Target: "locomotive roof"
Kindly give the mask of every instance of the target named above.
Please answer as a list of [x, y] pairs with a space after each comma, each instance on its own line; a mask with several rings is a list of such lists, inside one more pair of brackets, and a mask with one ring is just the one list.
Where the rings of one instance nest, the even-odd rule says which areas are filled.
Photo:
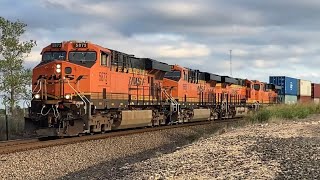
[[238, 80], [235, 78], [227, 76], [221, 76], [222, 81], [223, 83], [238, 84]]

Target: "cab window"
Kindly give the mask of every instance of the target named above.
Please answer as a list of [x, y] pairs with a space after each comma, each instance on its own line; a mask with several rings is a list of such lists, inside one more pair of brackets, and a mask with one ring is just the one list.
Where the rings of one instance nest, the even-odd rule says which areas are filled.
[[170, 72], [166, 72], [165, 76], [163, 77], [169, 79], [176, 81], [179, 81], [181, 77], [181, 72], [179, 71], [172, 71]]
[[260, 89], [260, 85], [258, 84], [254, 84], [254, 88], [253, 86], [254, 90], [259, 91]]
[[188, 76], [186, 72], [187, 71], [183, 71], [184, 75], [184, 80], [187, 81], [188, 81]]
[[104, 66], [109, 66], [110, 64], [110, 55], [106, 53], [102, 52], [101, 53], [101, 65]]
[[46, 61], [61, 60], [66, 60], [66, 52], [64, 51], [47, 51], [49, 52], [44, 52], [42, 56], [42, 61]]
[[69, 52], [69, 61], [95, 61], [97, 57], [97, 56], [96, 52], [86, 51], [72, 51], [74, 52]]

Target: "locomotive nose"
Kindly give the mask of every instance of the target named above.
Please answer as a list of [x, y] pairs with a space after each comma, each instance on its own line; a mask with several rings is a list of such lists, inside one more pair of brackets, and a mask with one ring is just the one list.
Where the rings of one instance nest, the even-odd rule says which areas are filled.
[[34, 69], [33, 74], [39, 74], [33, 80], [33, 88], [34, 90], [33, 95], [34, 99], [47, 99], [47, 96], [51, 97], [55, 99], [55, 97], [59, 97], [60, 95], [61, 88], [59, 87], [59, 83], [61, 79], [63, 72], [62, 70], [63, 66], [63, 62], [59, 61], [53, 61], [44, 65]]

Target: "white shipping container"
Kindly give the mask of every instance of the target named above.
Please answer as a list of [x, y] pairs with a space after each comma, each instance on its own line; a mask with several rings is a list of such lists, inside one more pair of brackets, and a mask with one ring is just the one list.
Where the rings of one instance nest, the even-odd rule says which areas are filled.
[[320, 102], [320, 98], [314, 98], [313, 101], [315, 104], [319, 104]]
[[280, 95], [279, 98], [280, 102], [286, 104], [296, 104], [297, 102], [297, 96], [291, 95]]
[[311, 81], [301, 80], [299, 82], [299, 95], [302, 96], [311, 96]]

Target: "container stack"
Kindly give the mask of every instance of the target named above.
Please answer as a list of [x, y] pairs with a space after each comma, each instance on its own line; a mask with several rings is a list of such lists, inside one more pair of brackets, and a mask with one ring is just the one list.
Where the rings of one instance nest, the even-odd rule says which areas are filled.
[[319, 104], [320, 100], [320, 84], [312, 83], [311, 86], [311, 96], [313, 100], [314, 103]]
[[311, 85], [311, 81], [303, 80], [298, 80], [298, 102], [301, 103], [311, 103], [312, 101], [312, 96], [311, 98], [312, 93], [311, 92], [312, 90]]
[[269, 83], [276, 85], [281, 87], [280, 91], [278, 92], [279, 96], [279, 101], [282, 103], [289, 104], [293, 104], [297, 103], [298, 96], [298, 79], [285, 76], [270, 76], [269, 79]]

